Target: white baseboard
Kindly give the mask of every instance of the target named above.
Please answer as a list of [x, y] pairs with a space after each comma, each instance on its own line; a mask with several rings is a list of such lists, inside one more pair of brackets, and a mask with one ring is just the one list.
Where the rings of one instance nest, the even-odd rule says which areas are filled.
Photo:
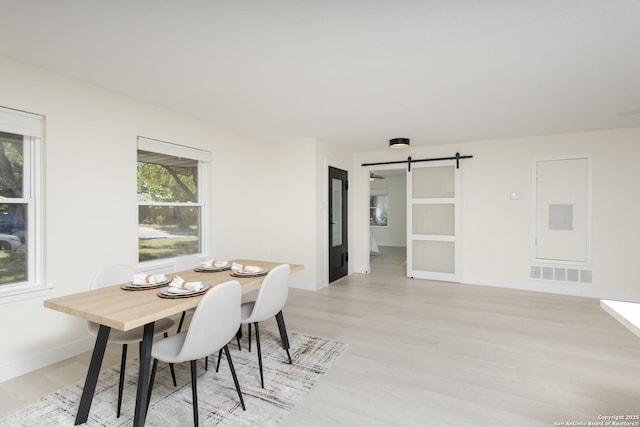
[[51, 349], [39, 354], [27, 356], [17, 361], [6, 363], [0, 366], [0, 382], [6, 381], [58, 362], [85, 352], [92, 350], [95, 340], [92, 336], [87, 338], [62, 346]]
[[313, 284], [292, 281], [291, 283], [290, 281], [290, 287], [298, 289], [315, 291], [327, 286], [327, 282], [320, 282]]
[[635, 302], [640, 302], [640, 293], [636, 292], [612, 291], [599, 288], [595, 288], [592, 284], [586, 284], [576, 283], [539, 281], [535, 280], [529, 281], [509, 281], [467, 277], [463, 277], [460, 282], [466, 284], [489, 286], [558, 294], [599, 299], [604, 299]]

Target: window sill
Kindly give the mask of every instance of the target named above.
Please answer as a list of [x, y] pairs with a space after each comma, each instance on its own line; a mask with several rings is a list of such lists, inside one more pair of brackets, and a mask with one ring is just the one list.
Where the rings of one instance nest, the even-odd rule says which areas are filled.
[[49, 294], [53, 288], [51, 287], [44, 287], [32, 285], [28, 285], [26, 286], [20, 286], [19, 288], [5, 289], [0, 289], [0, 305], [14, 302], [28, 299], [37, 298], [45, 296]]

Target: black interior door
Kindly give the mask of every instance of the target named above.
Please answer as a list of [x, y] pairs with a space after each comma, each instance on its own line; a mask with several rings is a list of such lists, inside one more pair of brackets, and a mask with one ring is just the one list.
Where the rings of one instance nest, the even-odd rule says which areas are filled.
[[348, 253], [347, 230], [347, 203], [348, 181], [347, 172], [338, 168], [329, 167], [329, 201], [328, 199], [329, 211], [329, 283], [347, 275], [348, 271]]

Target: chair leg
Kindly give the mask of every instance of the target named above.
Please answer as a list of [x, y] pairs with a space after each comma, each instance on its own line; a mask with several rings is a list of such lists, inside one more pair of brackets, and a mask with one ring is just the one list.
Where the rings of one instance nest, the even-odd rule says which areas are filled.
[[217, 373], [219, 370], [220, 363], [221, 361], [223, 348], [219, 350], [218, 358], [217, 362], [216, 371]]
[[239, 350], [241, 350], [240, 339], [243, 335], [242, 326], [241, 324], [236, 334], [236, 338]]
[[124, 381], [127, 351], [128, 345], [123, 343], [122, 350], [121, 360], [120, 375], [118, 392], [117, 413], [117, 418], [119, 418], [121, 414], [121, 408], [123, 392]]
[[243, 410], [246, 410], [242, 394], [240, 388], [239, 384], [234, 367], [232, 361], [229, 350], [227, 345], [225, 345], [224, 349], [230, 368], [236, 389], [240, 400], [241, 404]]
[[251, 352], [251, 323], [249, 323], [248, 326], [248, 351]]
[[205, 371], [208, 371], [208, 356], [206, 356], [205, 359]]
[[264, 390], [263, 368], [262, 364], [261, 351], [258, 322], [254, 322], [256, 337], [256, 344], [258, 356], [260, 375], [261, 382], [261, 386]]
[[177, 330], [176, 334], [177, 333], [181, 332], [181, 331], [186, 314], [186, 311], [183, 311], [181, 316]]
[[145, 411], [146, 412], [148, 412], [149, 404], [151, 399], [152, 391], [154, 383], [158, 364], [158, 360], [154, 359], [150, 376], [150, 380], [147, 399], [147, 405]]
[[[177, 387], [176, 375], [175, 374], [174, 364], [172, 362], [169, 366], [173, 382], [174, 387]], [[168, 333], [165, 331], [163, 335], [165, 339], [166, 338], [168, 337]]]
[[196, 360], [191, 360], [191, 370], [192, 392], [193, 406], [194, 426], [198, 427], [198, 414], [197, 391], [197, 365]]
[[288, 356], [289, 364], [292, 364], [292, 360], [289, 351], [290, 346], [287, 333], [283, 315], [282, 311], [281, 311], [275, 315], [278, 326], [281, 338], [282, 346], [285, 350]]

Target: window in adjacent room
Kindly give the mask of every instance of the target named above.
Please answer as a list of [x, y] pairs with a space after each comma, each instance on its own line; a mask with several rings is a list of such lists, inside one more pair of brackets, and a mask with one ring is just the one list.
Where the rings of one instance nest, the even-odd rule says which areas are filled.
[[210, 153], [200, 150], [140, 137], [138, 141], [137, 168], [137, 187], [139, 211], [138, 228], [139, 262], [152, 261], [203, 252], [204, 240], [203, 222], [205, 206], [204, 199], [207, 168]]
[[370, 226], [384, 227], [388, 226], [388, 192], [384, 189], [371, 189], [370, 198]]
[[0, 107], [0, 296], [3, 302], [35, 296], [46, 290], [42, 278], [41, 238], [40, 171], [40, 148], [42, 137], [43, 120], [42, 116], [11, 109]]

